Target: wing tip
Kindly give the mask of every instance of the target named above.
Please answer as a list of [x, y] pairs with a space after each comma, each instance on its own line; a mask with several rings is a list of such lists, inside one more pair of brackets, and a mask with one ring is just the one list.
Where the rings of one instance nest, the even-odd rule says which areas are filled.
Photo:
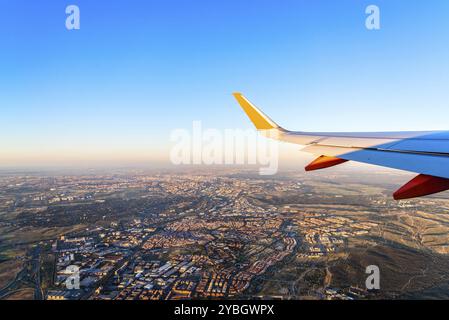
[[243, 94], [239, 92], [232, 92], [233, 95], [239, 104], [251, 121], [255, 126], [259, 130], [265, 130], [276, 129], [281, 128], [276, 124], [267, 116], [255, 106], [250, 102], [249, 102]]

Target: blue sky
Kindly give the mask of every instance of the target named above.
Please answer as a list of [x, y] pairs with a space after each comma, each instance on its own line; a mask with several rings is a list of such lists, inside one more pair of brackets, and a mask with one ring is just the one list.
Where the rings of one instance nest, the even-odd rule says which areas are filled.
[[[393, 1], [319, 0], [300, 1], [250, 0], [203, 1], [85, 0], [57, 1], [0, 0], [0, 136], [0, 165], [64, 160], [64, 154], [75, 162], [95, 157], [120, 159], [125, 154], [144, 154], [147, 160], [162, 159], [166, 155], [171, 129], [190, 128], [193, 120], [201, 120], [206, 128], [249, 128], [250, 124], [231, 96], [232, 91], [241, 91], [280, 125], [293, 130], [330, 131], [371, 131], [448, 129], [449, 107], [449, 1], [443, 0], [430, 2], [397, 0]], [[381, 30], [371, 32], [365, 28], [365, 8], [370, 4], [378, 5], [381, 13]], [[81, 12], [81, 30], [69, 31], [65, 28], [65, 7], [70, 4], [78, 5]]]

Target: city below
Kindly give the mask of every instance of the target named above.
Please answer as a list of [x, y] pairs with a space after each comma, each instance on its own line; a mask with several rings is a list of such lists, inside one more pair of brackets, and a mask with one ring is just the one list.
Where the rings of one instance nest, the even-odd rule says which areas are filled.
[[[194, 169], [174, 171], [115, 170], [109, 173], [93, 171], [79, 173], [0, 171], [0, 299], [97, 300], [174, 300], [197, 299], [340, 299], [449, 298], [449, 201], [444, 193], [436, 196], [398, 202], [391, 199], [390, 194], [404, 179], [403, 173], [391, 171], [378, 172], [371, 168], [362, 172], [341, 169], [307, 175], [299, 171], [286, 171], [273, 176], [260, 176], [252, 169]], [[380, 290], [370, 290], [365, 287], [368, 265], [377, 265], [380, 271]], [[70, 287], [74, 273], [79, 281], [79, 286]]]

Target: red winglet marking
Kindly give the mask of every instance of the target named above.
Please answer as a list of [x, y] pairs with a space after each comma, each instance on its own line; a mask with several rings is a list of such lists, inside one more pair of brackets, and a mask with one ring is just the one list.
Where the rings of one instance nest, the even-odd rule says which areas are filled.
[[420, 174], [411, 180], [399, 189], [392, 195], [395, 200], [407, 199], [424, 196], [444, 191], [449, 189], [449, 179], [438, 177], [422, 174]]
[[340, 164], [345, 162], [349, 160], [342, 159], [335, 157], [330, 157], [322, 155], [305, 167], [305, 170], [308, 171], [316, 170], [326, 168]]

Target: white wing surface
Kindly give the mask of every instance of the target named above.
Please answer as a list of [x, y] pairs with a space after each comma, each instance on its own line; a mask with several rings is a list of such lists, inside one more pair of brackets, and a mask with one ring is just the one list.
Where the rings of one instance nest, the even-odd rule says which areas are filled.
[[365, 132], [349, 133], [317, 132], [298, 132], [285, 130], [274, 122], [250, 102], [240, 93], [233, 94], [242, 108], [256, 127], [259, 132], [270, 138], [304, 146], [303, 151], [320, 156], [305, 168], [308, 171], [330, 167], [348, 161], [353, 161], [382, 166], [419, 173], [420, 174], [393, 194], [396, 200], [422, 196], [444, 191], [449, 189], [449, 131], [397, 132]]

